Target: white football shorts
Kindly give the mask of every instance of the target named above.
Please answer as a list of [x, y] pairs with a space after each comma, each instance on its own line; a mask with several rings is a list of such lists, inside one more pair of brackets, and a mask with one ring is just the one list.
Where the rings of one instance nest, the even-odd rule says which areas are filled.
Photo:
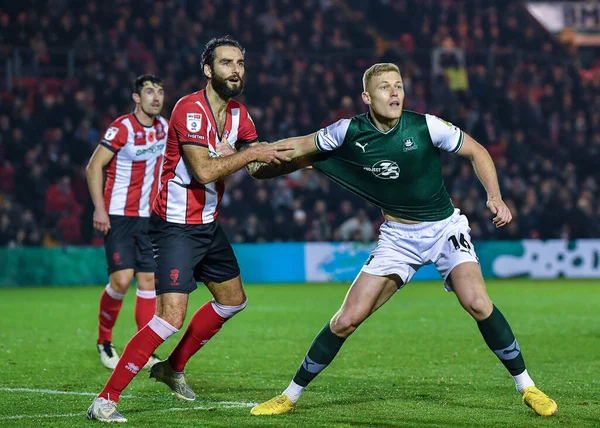
[[397, 274], [402, 280], [404, 285], [408, 283], [419, 268], [425, 265], [434, 264], [444, 281], [445, 290], [451, 291], [447, 279], [453, 268], [460, 264], [467, 262], [479, 262], [470, 238], [470, 229], [467, 218], [460, 214], [460, 210], [456, 208], [451, 216], [441, 221], [423, 222], [416, 224], [403, 224], [395, 222], [386, 221], [382, 224], [378, 241], [376, 248], [372, 251], [361, 271], [378, 276]]

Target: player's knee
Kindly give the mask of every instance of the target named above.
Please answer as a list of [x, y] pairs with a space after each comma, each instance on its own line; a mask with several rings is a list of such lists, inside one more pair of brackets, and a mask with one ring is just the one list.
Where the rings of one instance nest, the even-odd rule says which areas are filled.
[[213, 308], [218, 315], [223, 318], [228, 319], [232, 317], [243, 310], [247, 305], [247, 298], [244, 298], [244, 301], [238, 305], [227, 305], [221, 304], [213, 300], [211, 303]]
[[493, 309], [493, 306], [488, 296], [486, 295], [472, 297], [464, 306], [471, 316], [477, 320], [482, 320], [488, 317], [491, 313]]
[[117, 272], [111, 275], [110, 282], [111, 286], [117, 293], [122, 294], [126, 294], [132, 279], [131, 276], [121, 272]]
[[333, 333], [338, 336], [343, 337], [347, 337], [353, 333], [358, 327], [362, 321], [360, 318], [348, 313], [338, 312], [332, 319], [330, 323], [330, 328]]
[[178, 330], [182, 328], [185, 318], [185, 314], [178, 311], [157, 311], [157, 316], [161, 319], [165, 321], [176, 329]]
[[136, 277], [138, 289], [143, 290], [155, 290], [155, 286], [154, 275], [152, 274], [147, 274], [145, 275], [139, 275]]

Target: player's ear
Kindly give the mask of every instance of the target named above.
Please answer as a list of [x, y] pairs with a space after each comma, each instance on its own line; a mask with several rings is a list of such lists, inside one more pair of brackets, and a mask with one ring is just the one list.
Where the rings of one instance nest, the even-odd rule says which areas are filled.
[[204, 74], [208, 79], [212, 78], [212, 72], [211, 68], [208, 64], [204, 64], [203, 69]]
[[132, 95], [132, 98], [136, 104], [137, 104], [141, 103], [141, 99], [140, 94], [134, 92]]
[[371, 98], [369, 93], [365, 91], [361, 93], [361, 95], [363, 102], [368, 105], [371, 105]]

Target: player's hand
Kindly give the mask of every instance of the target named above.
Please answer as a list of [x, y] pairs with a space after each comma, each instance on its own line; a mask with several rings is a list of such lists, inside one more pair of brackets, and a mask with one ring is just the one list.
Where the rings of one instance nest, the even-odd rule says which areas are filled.
[[260, 162], [280, 164], [282, 161], [287, 162], [292, 161], [290, 156], [294, 149], [294, 145], [287, 143], [270, 144], [268, 143], [258, 143], [247, 150], [253, 150], [255, 153], [256, 161]]
[[231, 155], [235, 153], [236, 153], [235, 149], [230, 146], [232, 145], [230, 145], [225, 137], [224, 137], [217, 143], [216, 148], [216, 153], [221, 157], [223, 157]]
[[502, 227], [509, 223], [512, 219], [512, 215], [509, 209], [502, 199], [491, 198], [487, 201], [486, 205], [495, 216], [493, 220], [493, 223], [497, 228]]
[[111, 227], [109, 215], [106, 211], [101, 211], [95, 210], [93, 216], [93, 223], [94, 229], [106, 236]]

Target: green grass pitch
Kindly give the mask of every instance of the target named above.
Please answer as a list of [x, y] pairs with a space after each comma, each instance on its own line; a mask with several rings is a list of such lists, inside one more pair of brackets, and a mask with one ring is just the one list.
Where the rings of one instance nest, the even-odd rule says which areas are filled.
[[[120, 402], [119, 409], [129, 420], [130, 427], [169, 426], [304, 426], [355, 427], [360, 426], [455, 427], [600, 427], [600, 287], [599, 281], [567, 280], [545, 281], [513, 280], [488, 282], [489, 294], [510, 322], [518, 338], [530, 373], [539, 386], [559, 403], [559, 412], [552, 418], [539, 418], [521, 402], [509, 375], [485, 345], [476, 326], [452, 295], [444, 292], [440, 283], [414, 282], [398, 293], [349, 339], [334, 362], [307, 389], [294, 413], [277, 417], [250, 417], [250, 404], [271, 398], [286, 387], [314, 336], [338, 308], [349, 285], [345, 284], [278, 285], [248, 285], [249, 307], [225, 325], [222, 331], [203, 349], [193, 357], [187, 368], [188, 380], [200, 398], [196, 403], [178, 402], [164, 386], [148, 379], [145, 370], [136, 377]], [[97, 308], [101, 287], [0, 289], [0, 426], [46, 427], [98, 426], [98, 422], [85, 421], [85, 411], [110, 374], [100, 364], [95, 348]], [[133, 318], [134, 291], [130, 291], [115, 327], [114, 342], [119, 352], [136, 329]], [[190, 308], [195, 309], [208, 300], [209, 293], [201, 287], [192, 295]], [[179, 333], [157, 350], [165, 358], [179, 338]]]

